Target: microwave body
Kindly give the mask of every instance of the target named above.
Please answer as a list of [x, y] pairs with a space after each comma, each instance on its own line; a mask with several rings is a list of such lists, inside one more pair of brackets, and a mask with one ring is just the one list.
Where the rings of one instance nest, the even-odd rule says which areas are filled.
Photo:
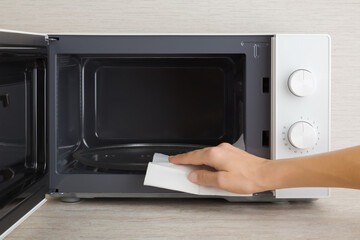
[[[6, 230], [44, 199], [46, 193], [69, 200], [78, 198], [113, 197], [200, 197], [192, 195], [143, 185], [146, 166], [154, 152], [175, 154], [227, 142], [257, 156], [272, 159], [290, 158], [329, 151], [330, 117], [330, 38], [326, 35], [288, 35], [284, 34], [242, 35], [179, 35], [53, 34], [43, 35], [19, 32], [1, 31], [0, 36], [0, 189], [0, 211], [1, 233]], [[329, 196], [328, 188], [297, 188], [277, 190], [236, 197], [225, 197], [230, 201], [262, 201], [307, 200]]]

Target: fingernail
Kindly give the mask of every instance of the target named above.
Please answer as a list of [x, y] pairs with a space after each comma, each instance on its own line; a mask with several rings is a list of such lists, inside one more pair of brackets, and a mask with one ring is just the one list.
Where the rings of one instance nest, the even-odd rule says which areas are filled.
[[195, 172], [191, 172], [188, 176], [188, 178], [191, 182], [196, 183], [197, 182], [197, 178], [198, 178], [196, 173]]

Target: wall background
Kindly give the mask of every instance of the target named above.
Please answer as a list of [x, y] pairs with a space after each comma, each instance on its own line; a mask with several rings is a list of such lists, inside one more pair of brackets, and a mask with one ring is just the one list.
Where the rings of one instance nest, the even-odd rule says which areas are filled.
[[329, 33], [332, 39], [332, 150], [360, 144], [360, 0], [260, 0], [224, 0], [220, 1], [212, 0], [103, 0], [34, 0], [30, 1], [22, 0], [0, 0], [0, 28], [47, 33], [52, 32], [70, 32], [159, 33], [304, 33]]

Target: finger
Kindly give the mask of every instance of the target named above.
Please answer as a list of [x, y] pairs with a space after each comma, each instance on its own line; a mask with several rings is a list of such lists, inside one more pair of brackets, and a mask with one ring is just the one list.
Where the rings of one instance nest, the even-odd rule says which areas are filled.
[[197, 184], [204, 186], [216, 187], [217, 188], [222, 188], [224, 183], [224, 174], [223, 172], [215, 171], [217, 172], [205, 170], [194, 170], [196, 171], [192, 171], [188, 176], [189, 180], [194, 183]]
[[203, 163], [199, 163], [194, 161], [194, 156], [198, 156], [208, 149], [209, 148], [201, 148], [203, 149], [199, 149], [185, 153], [169, 156], [169, 160], [171, 163], [178, 164], [186, 164], [199, 165], [203, 165]]
[[218, 170], [225, 170], [225, 165], [226, 161], [223, 148], [217, 147], [208, 147], [210, 148], [206, 148], [186, 153], [173, 156], [172, 155], [169, 159], [170, 163], [179, 164], [203, 165], [206, 165], [214, 168]]

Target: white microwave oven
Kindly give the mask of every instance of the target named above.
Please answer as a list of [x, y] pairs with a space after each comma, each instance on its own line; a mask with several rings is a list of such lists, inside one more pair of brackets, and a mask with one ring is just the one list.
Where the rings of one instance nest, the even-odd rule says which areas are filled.
[[[66, 201], [97, 197], [200, 197], [189, 194], [143, 185], [145, 170], [154, 153], [175, 154], [227, 142], [248, 152], [272, 160], [302, 156], [329, 151], [330, 127], [330, 37], [325, 35], [279, 34], [148, 34], [38, 34], [9, 31], [0, 31], [0, 233], [4, 232], [43, 203], [46, 194], [62, 198]], [[293, 188], [256, 193], [249, 196], [223, 197], [230, 201], [264, 201], [309, 200], [329, 196], [328, 188]]]

